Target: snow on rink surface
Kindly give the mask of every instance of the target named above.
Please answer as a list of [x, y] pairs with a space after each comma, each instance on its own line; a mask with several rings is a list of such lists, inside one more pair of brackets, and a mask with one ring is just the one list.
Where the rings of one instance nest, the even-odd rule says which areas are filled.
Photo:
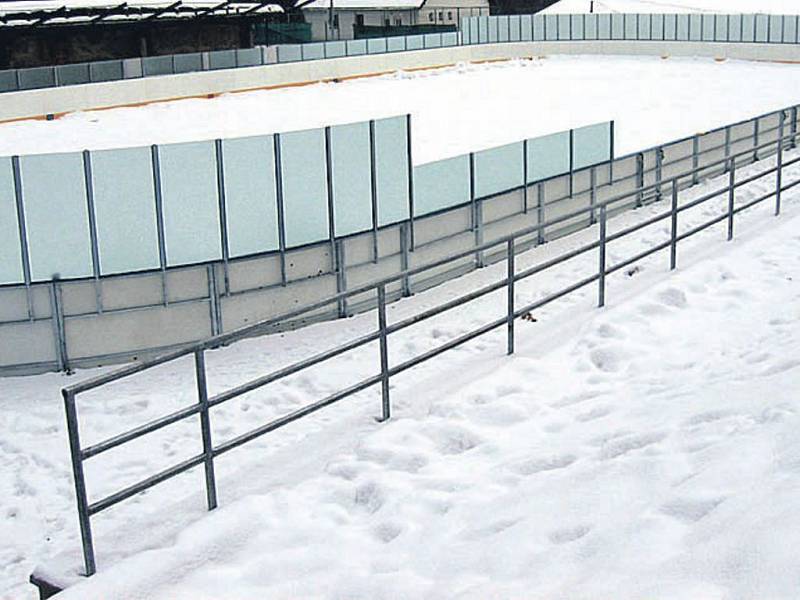
[[[678, 272], [668, 273], [664, 252], [608, 279], [608, 308], [595, 310], [596, 288], [585, 289], [517, 323], [518, 354], [507, 359], [503, 332], [489, 335], [393, 379], [394, 420], [378, 425], [380, 390], [372, 389], [220, 458], [216, 463], [221, 509], [206, 514], [201, 469], [188, 473], [94, 518], [100, 574], [65, 592], [64, 600], [303, 598], [477, 598], [662, 599], [794, 598], [800, 586], [800, 531], [795, 514], [800, 492], [799, 390], [800, 386], [800, 194], [786, 193], [784, 215], [774, 219], [771, 205], [761, 205], [737, 218], [737, 240], [727, 244], [720, 226], [680, 244]], [[24, 581], [31, 569], [66, 551], [70, 567], [77, 570], [79, 543], [59, 388], [98, 371], [82, 371], [70, 378], [58, 374], [1, 380], [2, 463], [0, 576], [7, 598], [35, 597]], [[192, 364], [188, 359], [129, 379], [102, 394], [82, 396], [79, 405], [84, 446], [195, 401]], [[219, 407], [212, 414], [214, 440], [221, 442], [375, 372], [378, 352], [373, 344], [325, 366]], [[216, 392], [372, 330], [376, 317], [371, 313], [246, 342], [208, 354], [210, 392]], [[97, 499], [199, 451], [199, 424], [188, 421], [86, 463], [91, 498]], [[501, 315], [506, 300], [502, 291], [390, 337], [390, 360], [402, 362]], [[505, 276], [505, 265], [497, 264], [389, 306], [389, 323]], [[595, 252], [518, 285], [517, 302], [530, 302], [559, 290], [597, 269]], [[609, 246], [609, 265], [665, 239], [668, 225], [663, 222]], [[596, 227], [524, 253], [518, 260], [519, 270], [596, 238]], [[681, 214], [682, 231], [725, 210], [723, 198]], [[663, 210], [663, 203], [613, 218], [609, 234]], [[736, 200], [742, 203], [771, 189], [772, 178], [743, 187]], [[723, 177], [682, 193], [683, 203], [724, 185]], [[741, 178], [775, 163], [767, 159], [740, 172]], [[791, 168], [784, 181], [800, 178], [800, 168]]]
[[462, 65], [452, 68], [300, 87], [230, 94], [214, 99], [193, 99], [135, 107], [73, 114], [54, 121], [27, 121], [0, 125], [0, 155], [69, 151], [206, 139], [293, 130], [412, 113], [414, 161], [422, 163], [601, 121], [617, 120], [617, 154], [625, 154], [791, 105], [799, 100], [796, 91], [800, 86], [800, 65], [684, 58], [552, 56], [545, 59], [514, 61], [489, 65]]

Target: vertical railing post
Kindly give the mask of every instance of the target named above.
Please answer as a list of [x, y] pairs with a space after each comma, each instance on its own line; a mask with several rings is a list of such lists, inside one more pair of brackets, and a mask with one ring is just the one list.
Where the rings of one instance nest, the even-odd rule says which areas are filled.
[[51, 319], [55, 344], [56, 355], [59, 370], [69, 373], [70, 371], [64, 320], [62, 294], [61, 286], [59, 280], [53, 280], [50, 285], [51, 307]]
[[777, 153], [776, 189], [775, 217], [780, 214], [781, 206], [782, 185], [783, 173], [782, 175], [783, 165], [783, 152], [784, 142], [785, 116], [783, 111], [780, 111], [780, 117]]
[[656, 192], [655, 201], [660, 202], [662, 198], [662, 175], [663, 167], [662, 169], [664, 153], [663, 148], [659, 146], [655, 151], [655, 157], [656, 161], [655, 168]]
[[[725, 127], [725, 157], [729, 159], [731, 152], [731, 130], [730, 125]], [[726, 162], [725, 166], [726, 172], [730, 164]]]
[[692, 185], [696, 185], [699, 180], [698, 172], [699, 162], [699, 136], [695, 135], [692, 139], [692, 172], [691, 179]]
[[[340, 239], [333, 242], [334, 264], [334, 271], [336, 279], [337, 294], [341, 294], [347, 290], [346, 270], [346, 260], [344, 244], [344, 240]], [[347, 297], [342, 297], [337, 300], [337, 313], [339, 318], [344, 318], [348, 316], [348, 302]]]
[[674, 270], [676, 267], [677, 251], [677, 229], [678, 207], [678, 179], [674, 178], [672, 181], [671, 216], [670, 237], [670, 270]]
[[80, 444], [75, 395], [66, 390], [62, 390], [62, 395], [64, 399], [71, 459], [83, 553], [85, 572], [87, 577], [92, 575], [96, 572], [96, 568], [85, 478]]
[[643, 206], [643, 192], [642, 188], [644, 187], [644, 155], [640, 153], [636, 155], [636, 186], [637, 188], [635, 205], [638, 209]]
[[607, 215], [607, 208], [604, 203], [600, 208], [599, 235], [599, 263], [598, 296], [598, 307], [603, 307], [605, 304], [605, 287], [606, 265], [606, 237]]
[[734, 228], [734, 213], [735, 191], [735, 183], [736, 169], [735, 160], [732, 159], [728, 161], [729, 163], [729, 178], [728, 201], [727, 239], [729, 241], [733, 240]]
[[791, 109], [791, 114], [790, 133], [791, 137], [790, 144], [790, 148], [795, 149], [797, 144], [796, 142], [797, 134], [797, 122], [798, 110], [796, 106]]
[[756, 117], [753, 121], [754, 125], [753, 130], [753, 162], [757, 162], [759, 159], [758, 154], [758, 150], [760, 134], [759, 119]]
[[377, 287], [378, 299], [378, 311], [380, 351], [381, 375], [382, 407], [382, 416], [381, 421], [385, 421], [389, 419], [391, 414], [389, 383], [388, 346], [387, 333], [386, 310], [386, 296], [385, 285], [382, 284]]
[[[401, 270], [404, 272], [408, 270], [410, 266], [409, 252], [410, 238], [410, 232], [408, 223], [404, 222], [399, 226], [401, 262]], [[405, 274], [401, 280], [401, 293], [403, 297], [408, 297], [412, 295], [409, 275]]]
[[539, 226], [538, 230], [537, 243], [540, 245], [545, 243], [545, 232], [542, 226], [545, 222], [545, 195], [544, 182], [540, 182], [537, 187], [537, 223]]
[[194, 355], [196, 383], [198, 396], [198, 402], [200, 406], [200, 418], [205, 470], [206, 491], [208, 510], [212, 510], [217, 507], [217, 497], [213, 459], [213, 448], [211, 436], [208, 396], [204, 350], [200, 349], [195, 351]]
[[507, 355], [514, 354], [515, 346], [514, 325], [515, 321], [515, 258], [515, 240], [512, 238], [507, 241]]
[[597, 184], [596, 169], [593, 165], [590, 170], [590, 224], [594, 224], [597, 222], [596, 207]]
[[376, 165], [376, 147], [375, 120], [369, 120], [369, 127], [370, 169], [370, 186], [372, 217], [372, 246], [373, 262], [377, 264], [379, 259], [378, 238], [378, 191]]

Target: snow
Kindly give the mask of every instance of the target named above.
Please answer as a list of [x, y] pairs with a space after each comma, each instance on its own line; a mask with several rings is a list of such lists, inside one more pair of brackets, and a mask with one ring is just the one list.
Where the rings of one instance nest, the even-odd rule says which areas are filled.
[[[93, 521], [100, 573], [63, 594], [64, 599], [385, 598], [791, 598], [800, 583], [796, 568], [800, 536], [794, 513], [798, 498], [797, 388], [800, 381], [800, 291], [796, 278], [800, 262], [798, 188], [785, 195], [785, 214], [777, 220], [765, 204], [737, 218], [737, 240], [727, 244], [720, 226], [680, 244], [678, 272], [668, 273], [664, 252], [608, 279], [608, 308], [595, 310], [596, 288], [583, 290], [518, 322], [518, 353], [505, 358], [503, 332], [489, 335], [393, 379], [394, 420], [378, 425], [380, 393], [374, 388], [217, 460], [220, 510], [205, 513], [201, 470], [196, 470], [99, 515]], [[57, 374], [0, 381], [1, 473], [0, 574], [8, 598], [34, 597], [24, 580], [37, 563], [77, 571], [79, 544], [59, 387], [98, 373], [92, 369], [68, 378]], [[136, 376], [79, 402], [84, 446], [195, 401], [191, 360]], [[375, 372], [378, 352], [373, 344], [314, 370], [215, 409], [212, 415], [215, 442], [223, 441]], [[207, 355], [211, 394], [372, 330], [374, 313], [237, 344]], [[90, 498], [97, 499], [199, 450], [199, 427], [193, 420], [87, 462]], [[502, 314], [504, 291], [390, 337], [392, 363], [418, 355]], [[505, 264], [497, 264], [389, 306], [390, 323], [504, 276]], [[563, 288], [597, 269], [593, 252], [517, 286], [517, 302], [529, 302]], [[664, 221], [609, 246], [609, 265], [665, 239]], [[598, 235], [595, 227], [521, 254], [518, 269], [542, 262]], [[724, 210], [725, 197], [681, 215], [683, 231]], [[664, 203], [620, 215], [610, 222], [610, 233], [664, 210]], [[741, 188], [738, 203], [765, 193], [773, 177]], [[680, 194], [684, 203], [726, 183], [721, 177]], [[775, 164], [767, 160], [739, 172], [742, 177]], [[800, 176], [797, 165], [786, 173], [787, 182]]]
[[683, 13], [697, 13], [750, 14], [754, 13], [783, 14], [800, 14], [800, 7], [795, 0], [759, 0], [755, 2], [751, 0], [593, 0], [561, 0], [544, 10], [539, 14], [547, 14], [588, 13], [592, 11], [596, 13], [662, 13], [666, 14]]
[[412, 113], [414, 162], [422, 163], [593, 123], [616, 119], [617, 154], [632, 152], [794, 104], [800, 80], [800, 65], [735, 61], [716, 62], [710, 59], [638, 57], [552, 57], [486, 65], [459, 65], [452, 68], [290, 88], [230, 94], [213, 99], [194, 99], [74, 114], [52, 121], [28, 121], [0, 124], [0, 155], [70, 151], [186, 141], [286, 131]]

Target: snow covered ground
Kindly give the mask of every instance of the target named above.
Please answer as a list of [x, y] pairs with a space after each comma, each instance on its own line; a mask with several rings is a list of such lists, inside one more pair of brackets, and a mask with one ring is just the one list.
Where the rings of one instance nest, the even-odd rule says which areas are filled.
[[302, 87], [232, 94], [213, 99], [193, 99], [146, 106], [73, 114], [54, 121], [27, 121], [0, 125], [0, 155], [52, 152], [174, 142], [287, 131], [408, 113], [412, 113], [414, 161], [421, 163], [588, 124], [617, 119], [617, 154], [631, 152], [797, 103], [800, 80], [800, 65], [694, 59], [635, 57], [576, 57], [554, 56], [544, 59], [516, 61], [489, 65], [460, 65], [453, 68]]
[[[487, 336], [393, 380], [394, 420], [380, 426], [371, 418], [379, 413], [380, 391], [372, 389], [217, 460], [221, 509], [205, 513], [201, 471], [195, 470], [94, 518], [100, 574], [65, 593], [64, 599], [191, 598], [538, 598], [791, 598], [800, 584], [796, 567], [800, 536], [793, 513], [800, 496], [797, 393], [800, 388], [800, 234], [800, 195], [792, 191], [778, 220], [764, 204], [738, 219], [735, 243], [725, 243], [723, 229], [715, 228], [680, 245], [679, 271], [669, 275], [663, 253], [608, 279], [608, 308], [596, 311], [594, 287], [573, 295], [518, 323], [518, 354], [506, 359], [502, 332]], [[66, 551], [69, 566], [77, 571], [79, 544], [59, 387], [98, 372], [85, 370], [70, 378], [58, 374], [0, 380], [0, 511], [0, 598], [34, 598], [24, 581], [33, 568]], [[87, 445], [194, 401], [191, 361], [184, 361], [124, 381], [103, 393], [80, 398], [83, 444]], [[371, 345], [319, 368], [217, 408], [212, 414], [214, 440], [221, 442], [376, 371], [378, 349]], [[209, 382], [213, 393], [373, 329], [375, 315], [365, 315], [247, 342], [208, 354]], [[199, 425], [191, 421], [87, 462], [90, 497], [96, 499], [199, 450]], [[390, 357], [394, 364], [432, 348], [502, 314], [505, 304], [503, 291], [390, 337]], [[503, 276], [506, 266], [500, 263], [389, 306], [390, 323]], [[517, 286], [520, 304], [545, 296], [596, 270], [594, 252]], [[666, 222], [614, 243], [609, 250], [609, 265], [665, 239]], [[593, 228], [529, 251], [519, 258], [519, 268], [540, 262], [598, 235]], [[724, 210], [724, 198], [681, 216], [682, 231]], [[665, 207], [657, 205], [615, 217], [609, 232], [644, 219]], [[772, 180], [750, 184], [737, 198], [741, 203], [770, 189]], [[685, 202], [725, 183], [716, 179], [681, 194]], [[772, 163], [764, 161], [739, 173], [743, 177]], [[795, 167], [785, 181], [800, 177]]]
[[676, 13], [753, 13], [796, 14], [800, 11], [800, 7], [796, 1], [791, 0], [638, 0], [562, 0], [542, 11], [543, 14], [587, 13], [591, 11], [598, 13], [663, 13], [667, 14]]

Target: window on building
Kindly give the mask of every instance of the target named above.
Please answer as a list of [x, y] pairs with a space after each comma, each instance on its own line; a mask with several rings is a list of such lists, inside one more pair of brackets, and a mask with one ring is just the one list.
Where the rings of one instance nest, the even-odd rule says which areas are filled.
[[429, 20], [430, 22], [434, 22], [435, 20], [435, 14], [434, 12], [430, 12], [429, 15]]
[[395, 17], [394, 22], [395, 26], [399, 26], [398, 27], [402, 25], [402, 18], [400, 17]]
[[338, 14], [334, 14], [333, 17], [333, 28], [338, 29], [339, 27], [339, 16]]
[[452, 11], [448, 11], [447, 15], [448, 21], [452, 21], [453, 19], [453, 15]]
[[355, 21], [357, 26], [363, 26], [364, 24], [364, 15], [362, 14], [356, 14], [355, 17]]
[[439, 11], [438, 16], [438, 18], [440, 22], [444, 20], [443, 17], [443, 11]]

